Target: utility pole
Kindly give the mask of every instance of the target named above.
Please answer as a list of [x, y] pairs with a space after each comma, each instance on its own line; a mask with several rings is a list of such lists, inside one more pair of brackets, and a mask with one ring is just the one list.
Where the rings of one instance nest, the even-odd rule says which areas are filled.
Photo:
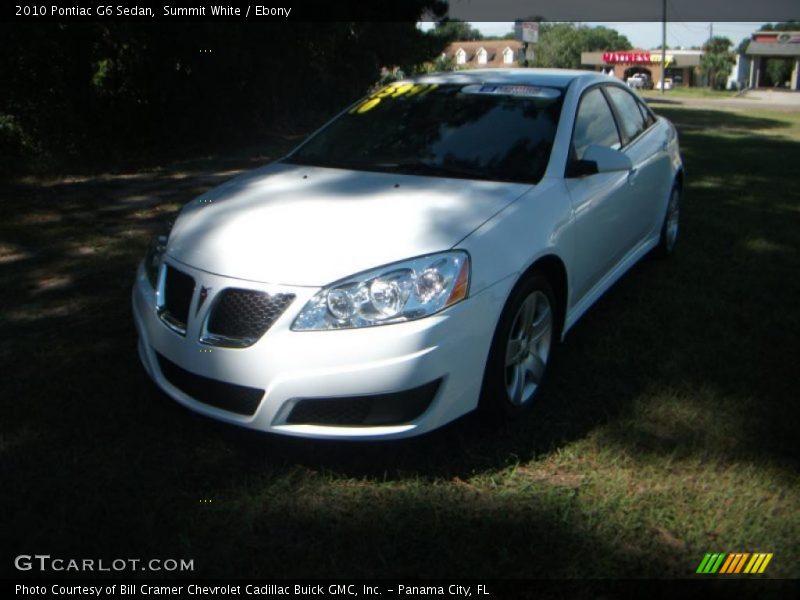
[[712, 22], [710, 23], [709, 24], [709, 40], [713, 39], [714, 35], [713, 30], [713, 22]]
[[665, 89], [666, 54], [666, 0], [662, 0], [662, 34], [661, 57], [661, 69], [660, 88], [660, 92], [663, 96]]

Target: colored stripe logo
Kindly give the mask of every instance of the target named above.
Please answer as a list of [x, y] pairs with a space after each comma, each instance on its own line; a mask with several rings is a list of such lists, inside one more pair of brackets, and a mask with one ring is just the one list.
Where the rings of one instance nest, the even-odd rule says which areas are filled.
[[773, 557], [773, 553], [706, 553], [696, 571], [697, 574], [760, 574], [765, 572], [767, 566]]

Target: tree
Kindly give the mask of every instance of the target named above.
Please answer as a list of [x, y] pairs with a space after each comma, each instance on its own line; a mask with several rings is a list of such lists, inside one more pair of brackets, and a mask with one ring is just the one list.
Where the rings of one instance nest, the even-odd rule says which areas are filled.
[[767, 77], [774, 87], [783, 87], [784, 83], [791, 78], [792, 66], [788, 59], [778, 58], [768, 58], [766, 61], [766, 67], [765, 69]]
[[737, 47], [736, 52], [738, 54], [745, 54], [746, 51], [751, 41], [751, 37], [747, 37], [742, 39]]
[[706, 75], [709, 87], [716, 89], [724, 89], [726, 81], [732, 67], [736, 61], [734, 54], [730, 50], [733, 44], [729, 38], [716, 36], [707, 41], [703, 47], [703, 55], [700, 61], [700, 69], [702, 73]]
[[436, 23], [433, 33], [447, 40], [448, 43], [454, 41], [470, 41], [483, 39], [481, 32], [477, 29], [472, 27], [469, 23], [455, 19], [445, 19]]
[[131, 21], [24, 23], [4, 28], [0, 40], [0, 176], [23, 157], [42, 158], [57, 163], [87, 165], [135, 156], [178, 155], [202, 147], [217, 148], [262, 139], [264, 134], [278, 129], [301, 131], [316, 127], [344, 105], [361, 97], [378, 78], [384, 66], [390, 73], [406, 72], [444, 50], [447, 39], [421, 31], [416, 25], [424, 9], [437, 3], [433, 0], [408, 0], [403, 4], [408, 12], [407, 20], [312, 23], [265, 21], [255, 23], [169, 22], [150, 24]]
[[427, 61], [414, 67], [411, 72], [411, 74], [425, 74], [439, 72], [453, 71], [458, 69], [454, 59], [442, 54], [432, 61]]
[[784, 21], [786, 22], [771, 23], [767, 23], [761, 26], [760, 31], [800, 31], [800, 21]]
[[539, 67], [580, 68], [581, 64], [581, 53], [604, 50], [627, 50], [632, 48], [629, 40], [615, 30], [605, 27], [595, 27], [579, 26], [572, 23], [540, 23], [539, 41], [534, 48], [535, 55], [534, 65]]
[[516, 39], [515, 31], [512, 31], [502, 35], [491, 35], [483, 36], [483, 40], [512, 40]]

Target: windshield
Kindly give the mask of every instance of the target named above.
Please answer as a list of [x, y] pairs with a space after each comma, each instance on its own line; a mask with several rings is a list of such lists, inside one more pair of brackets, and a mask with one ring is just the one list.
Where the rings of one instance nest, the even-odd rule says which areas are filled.
[[400, 83], [392, 85], [369, 97], [335, 120], [287, 158], [287, 162], [316, 166], [527, 183], [537, 183], [544, 174], [549, 158], [561, 108], [561, 91], [556, 89], [517, 85], [448, 85]]

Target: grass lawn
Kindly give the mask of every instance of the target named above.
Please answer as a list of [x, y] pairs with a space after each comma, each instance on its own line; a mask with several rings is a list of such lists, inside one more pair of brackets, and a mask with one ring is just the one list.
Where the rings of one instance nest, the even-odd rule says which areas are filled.
[[6, 575], [17, 553], [42, 553], [65, 557], [194, 558], [196, 576], [232, 575], [262, 577], [321, 576], [623, 577], [692, 575], [706, 552], [774, 552], [766, 576], [800, 577], [800, 516], [798, 361], [800, 278], [800, 114], [670, 108], [658, 110], [679, 125], [688, 181], [679, 254], [668, 262], [645, 260], [622, 279], [569, 334], [536, 411], [526, 420], [491, 429], [469, 417], [427, 437], [397, 443], [351, 444], [281, 439], [226, 426], [188, 412], [154, 388], [139, 365], [128, 299], [134, 271], [156, 222], [205, 189], [292, 146], [291, 140], [275, 140], [252, 153], [257, 159], [207, 160], [165, 166], [159, 170], [86, 178], [21, 181], [0, 189], [0, 357], [3, 375], [0, 428], [0, 518]]

